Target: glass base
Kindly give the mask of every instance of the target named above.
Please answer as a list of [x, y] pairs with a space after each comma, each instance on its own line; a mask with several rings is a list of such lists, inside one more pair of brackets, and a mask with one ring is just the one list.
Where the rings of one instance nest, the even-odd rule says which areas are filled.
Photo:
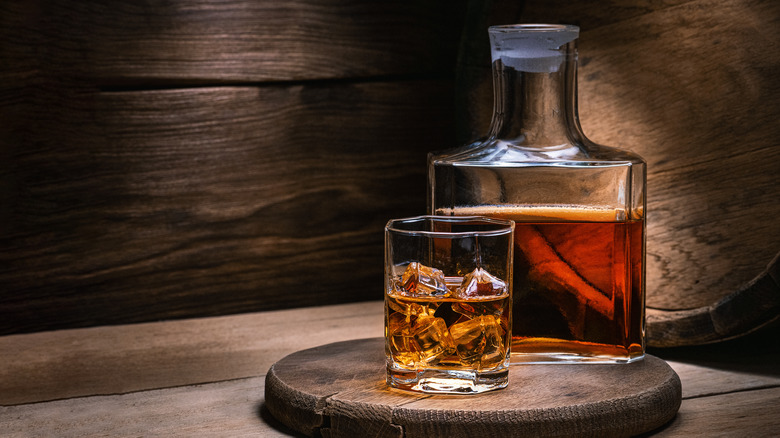
[[628, 346], [551, 338], [537, 337], [530, 337], [526, 338], [514, 338], [511, 347], [510, 364], [563, 364], [591, 363], [598, 364], [631, 363], [643, 359], [645, 354], [643, 345], [639, 343], [632, 343]]
[[488, 371], [433, 369], [410, 370], [395, 368], [387, 364], [387, 384], [391, 387], [403, 390], [437, 394], [475, 394], [505, 388], [508, 383], [508, 368]]
[[639, 361], [644, 358], [644, 354], [632, 356], [587, 355], [567, 353], [511, 353], [510, 365], [527, 364], [578, 364], [582, 363], [597, 364], [605, 364], [630, 363]]

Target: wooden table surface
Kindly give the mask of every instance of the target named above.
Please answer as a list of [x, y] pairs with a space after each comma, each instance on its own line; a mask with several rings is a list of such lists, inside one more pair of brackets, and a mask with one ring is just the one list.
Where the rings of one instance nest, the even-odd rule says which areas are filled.
[[[337, 341], [383, 336], [382, 302], [370, 302], [254, 313], [231, 316], [45, 332], [0, 337], [0, 437], [167, 436], [224, 436], [281, 437], [296, 436], [267, 413], [263, 406], [264, 376], [273, 363], [295, 351]], [[739, 340], [715, 345], [671, 350], [649, 350], [667, 361], [682, 379], [683, 403], [674, 421], [648, 435], [662, 437], [691, 436], [771, 436], [780, 433], [780, 331], [776, 327]]]

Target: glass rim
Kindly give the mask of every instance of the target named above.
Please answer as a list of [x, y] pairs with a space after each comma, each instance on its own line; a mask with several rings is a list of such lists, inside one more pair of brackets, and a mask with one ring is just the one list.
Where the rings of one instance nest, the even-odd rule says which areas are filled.
[[488, 31], [492, 33], [507, 33], [511, 32], [516, 33], [523, 32], [532, 33], [555, 32], [579, 32], [579, 26], [566, 24], [552, 24], [530, 23], [528, 24], [514, 24], [489, 26]]
[[[393, 219], [389, 220], [385, 227], [385, 232], [393, 232], [412, 236], [416, 235], [442, 237], [493, 236], [499, 236], [514, 232], [515, 222], [507, 219], [499, 219], [490, 217], [473, 215], [469, 216], [451, 216], [429, 215], [421, 215], [412, 217]], [[454, 232], [448, 231], [439, 231], [411, 230], [398, 228], [397, 224], [407, 223], [410, 224], [425, 221], [443, 222], [456, 224], [493, 225], [498, 227], [491, 230], [474, 230]]]

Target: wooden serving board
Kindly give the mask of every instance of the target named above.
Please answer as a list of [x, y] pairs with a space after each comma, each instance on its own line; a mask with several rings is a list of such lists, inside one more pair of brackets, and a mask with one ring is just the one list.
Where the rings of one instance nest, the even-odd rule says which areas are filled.
[[630, 364], [608, 365], [585, 364], [581, 365], [511, 365], [509, 386], [505, 389], [477, 395], [433, 395], [412, 393], [388, 388], [385, 382], [384, 340], [380, 337], [333, 343], [293, 353], [271, 366], [265, 381], [265, 404], [269, 412], [286, 425], [309, 436], [337, 437], [360, 436], [412, 438], [416, 437], [535, 436], [631, 436], [658, 428], [674, 417], [681, 404], [681, 385], [679, 377], [663, 360], [649, 355], [644, 360]]

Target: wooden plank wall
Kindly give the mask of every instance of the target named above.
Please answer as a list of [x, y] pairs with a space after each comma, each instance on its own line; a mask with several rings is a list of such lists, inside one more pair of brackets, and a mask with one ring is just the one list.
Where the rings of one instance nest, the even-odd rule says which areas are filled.
[[[650, 333], [671, 341], [709, 342], [752, 329], [778, 316], [780, 267], [774, 258], [780, 249], [779, 173], [780, 53], [780, 3], [767, 0], [468, 1], [380, 2], [333, 0], [211, 2], [195, 0], [82, 2], [0, 1], [0, 267], [0, 333], [219, 314], [380, 298], [382, 224], [389, 218], [421, 213], [425, 208], [425, 155], [484, 134], [493, 102], [489, 71], [486, 25], [519, 22], [558, 22], [580, 24], [580, 120], [592, 140], [637, 151], [648, 160], [648, 297]], [[720, 321], [710, 311], [726, 300]], [[688, 320], [675, 328], [658, 322]], [[460, 76], [453, 81], [457, 53]], [[732, 296], [750, 290], [747, 300]], [[750, 313], [748, 322], [731, 322]]]
[[0, 2], [0, 224], [0, 333], [7, 333], [251, 311], [381, 298], [383, 224], [390, 218], [425, 213], [425, 154], [453, 144], [453, 81], [459, 38], [465, 16], [466, 2], [414, 1], [359, 2], [339, 0], [256, 1], [252, 2], [199, 0], [78, 2], [58, 1]]

